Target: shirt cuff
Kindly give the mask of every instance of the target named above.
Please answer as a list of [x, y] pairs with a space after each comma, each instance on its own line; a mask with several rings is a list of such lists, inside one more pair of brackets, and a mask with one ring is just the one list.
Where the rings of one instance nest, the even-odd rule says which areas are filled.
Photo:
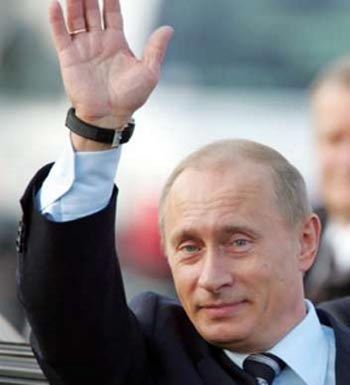
[[107, 206], [112, 194], [115, 176], [121, 153], [121, 146], [110, 150], [91, 152], [75, 152], [69, 138], [64, 147], [61, 155], [53, 166], [36, 197], [36, 206], [39, 211], [48, 218], [57, 222], [63, 222], [73, 220], [96, 213]]

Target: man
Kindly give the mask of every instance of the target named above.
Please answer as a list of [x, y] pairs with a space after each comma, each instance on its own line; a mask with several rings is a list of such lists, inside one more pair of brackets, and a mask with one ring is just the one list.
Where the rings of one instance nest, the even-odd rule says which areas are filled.
[[[160, 206], [160, 220], [164, 246], [181, 303], [150, 293], [140, 296], [127, 307], [114, 246], [115, 189], [113, 185], [114, 169], [120, 154], [119, 141], [125, 142], [132, 129], [131, 116], [146, 100], [158, 80], [159, 68], [172, 32], [169, 27], [162, 27], [151, 36], [140, 62], [133, 56], [124, 38], [119, 3], [115, 0], [104, 0], [104, 29], [101, 25], [97, 0], [68, 0], [67, 16], [70, 35], [66, 29], [61, 9], [55, 1], [52, 5], [50, 15], [66, 90], [75, 109], [69, 113], [67, 124], [73, 132], [64, 153], [53, 166], [47, 166], [36, 175], [22, 199], [24, 215], [19, 240], [19, 294], [33, 329], [33, 346], [41, 366], [52, 384], [164, 384], [271, 384], [344, 385], [350, 382], [350, 363], [349, 300], [327, 305], [330, 310], [315, 310], [312, 303], [304, 300], [302, 276], [311, 265], [316, 252], [320, 230], [319, 218], [310, 211], [304, 183], [298, 171], [273, 149], [250, 141], [230, 140], [211, 144], [191, 155], [177, 167], [165, 186]], [[115, 134], [113, 130], [126, 127], [121, 135]], [[117, 143], [116, 150], [104, 142]]]
[[312, 109], [314, 120], [316, 141], [320, 172], [320, 189], [323, 206], [317, 209], [323, 225], [323, 230], [319, 252], [314, 265], [310, 272], [306, 277], [306, 290], [307, 296], [317, 302], [350, 294], [350, 107], [350, 58], [346, 57], [332, 64], [322, 72], [315, 82], [312, 89]]

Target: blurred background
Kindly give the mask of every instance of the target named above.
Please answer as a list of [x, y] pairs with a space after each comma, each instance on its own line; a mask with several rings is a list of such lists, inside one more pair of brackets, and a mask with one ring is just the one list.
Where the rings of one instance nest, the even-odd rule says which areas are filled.
[[[145, 288], [173, 293], [166, 264], [162, 257], [156, 223], [157, 203], [161, 187], [170, 171], [181, 158], [196, 148], [215, 139], [230, 137], [245, 137], [270, 145], [284, 154], [305, 176], [313, 202], [318, 200], [318, 171], [314, 156], [312, 125], [309, 112], [308, 88], [315, 75], [328, 62], [350, 52], [350, 2], [346, 0], [211, 0], [173, 1], [169, 0], [121, 0], [127, 36], [136, 54], [140, 56], [145, 39], [155, 27], [165, 23], [171, 25], [176, 29], [165, 63], [161, 83], [146, 106], [136, 114], [137, 130], [132, 140], [123, 150], [123, 156], [116, 180], [121, 189], [119, 201], [118, 221], [120, 252], [127, 281], [128, 297]], [[48, 0], [34, 0], [27, 2], [16, 0], [1, 0], [0, 5], [0, 172], [0, 313], [19, 331], [23, 330], [23, 315], [15, 297], [15, 243], [17, 222], [20, 216], [19, 199], [34, 172], [44, 164], [55, 160], [68, 133], [63, 124], [69, 104], [65, 97], [55, 53], [52, 47], [47, 15]]]

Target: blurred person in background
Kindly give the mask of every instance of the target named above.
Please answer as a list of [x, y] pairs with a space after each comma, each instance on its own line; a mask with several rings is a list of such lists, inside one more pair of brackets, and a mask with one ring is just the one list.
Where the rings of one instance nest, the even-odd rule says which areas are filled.
[[305, 284], [307, 297], [317, 302], [350, 294], [350, 56], [338, 60], [326, 68], [316, 79], [312, 87], [311, 97], [315, 139], [320, 173], [320, 189], [321, 205], [316, 210], [322, 222], [323, 228], [319, 251], [314, 266], [306, 276]]

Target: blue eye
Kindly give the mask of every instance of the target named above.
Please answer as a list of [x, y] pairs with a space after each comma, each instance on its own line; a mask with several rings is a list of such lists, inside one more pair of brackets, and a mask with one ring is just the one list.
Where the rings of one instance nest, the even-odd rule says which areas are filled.
[[196, 245], [188, 244], [190, 245], [185, 245], [182, 247], [180, 248], [183, 250], [190, 253], [194, 252], [198, 250], [198, 247]]
[[237, 252], [238, 253], [243, 253], [248, 252], [250, 251], [252, 246], [252, 242], [250, 239], [242, 238], [238, 238], [233, 240], [231, 246], [232, 244], [233, 251]]
[[248, 240], [244, 239], [238, 239], [234, 241], [234, 244], [239, 247], [244, 246], [246, 246], [248, 244]]

